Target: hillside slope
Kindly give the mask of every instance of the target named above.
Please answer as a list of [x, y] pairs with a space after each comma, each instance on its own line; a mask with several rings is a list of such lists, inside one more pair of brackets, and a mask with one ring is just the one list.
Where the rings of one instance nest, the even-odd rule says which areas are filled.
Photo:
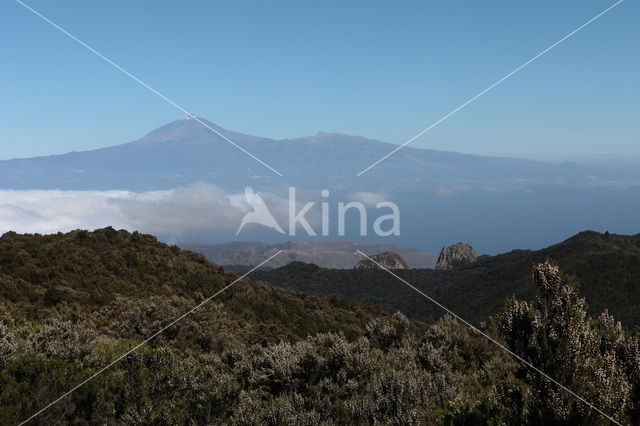
[[[86, 315], [97, 325], [104, 324], [105, 330], [114, 323], [131, 324], [131, 315], [145, 315], [151, 332], [154, 326], [179, 315], [239, 277], [210, 264], [202, 255], [160, 243], [152, 236], [106, 228], [94, 232], [80, 231], [55, 235], [21, 235], [10, 232], [0, 237], [0, 300], [14, 317], [39, 321], [54, 315]], [[361, 334], [366, 323], [381, 314], [380, 309], [346, 302], [335, 297], [317, 296], [291, 292], [246, 278], [216, 298], [200, 314], [200, 325], [208, 330], [213, 340], [223, 342], [227, 334], [248, 342], [275, 342], [283, 339], [293, 341], [316, 332], [341, 330], [347, 335]], [[144, 337], [144, 330], [130, 330], [128, 337]]]
[[[603, 417], [566, 392], [559, 393], [531, 369], [524, 367], [469, 328], [446, 316], [430, 328], [399, 313], [389, 316], [380, 310], [330, 296], [314, 296], [276, 288], [252, 279], [243, 280], [185, 318], [182, 314], [238, 277], [208, 263], [203, 256], [159, 243], [154, 237], [107, 228], [92, 232], [80, 231], [48, 236], [7, 233], [0, 238], [0, 424], [128, 424], [278, 424], [487, 424], [607, 424]], [[504, 316], [482, 328], [521, 356], [543, 368], [587, 400], [602, 407], [621, 423], [636, 424], [640, 419], [640, 347], [637, 334], [626, 334], [610, 315], [588, 318], [572, 282], [563, 280], [552, 265], [539, 264], [533, 285], [544, 292], [545, 304], [557, 307], [549, 313], [537, 304], [508, 300]], [[356, 280], [335, 281], [333, 286], [376, 285], [376, 270], [368, 270]], [[298, 278], [312, 278], [321, 268], [295, 262], [288, 269], [297, 271]], [[613, 245], [632, 249], [626, 240]], [[557, 284], [551, 292], [548, 282]]]
[[[538, 251], [516, 250], [502, 255], [481, 257], [471, 266], [456, 271], [424, 270], [415, 269], [395, 272], [400, 276], [464, 317], [476, 322], [482, 321], [501, 310], [507, 297], [513, 295], [528, 300], [533, 298], [535, 289], [530, 280], [531, 268], [534, 263], [550, 259], [558, 263], [565, 273], [575, 275], [589, 306], [589, 311], [593, 314], [608, 310], [629, 327], [640, 325], [640, 259], [640, 235], [630, 236], [608, 234], [586, 231], [555, 245]], [[269, 271], [256, 271], [254, 277], [285, 288], [319, 294], [335, 294], [348, 299], [370, 304], [378, 304], [391, 312], [398, 309], [419, 320], [433, 322], [444, 313], [427, 300], [415, 297], [415, 293], [395, 278], [383, 271], [333, 270], [300, 263], [293, 263], [284, 267]]]

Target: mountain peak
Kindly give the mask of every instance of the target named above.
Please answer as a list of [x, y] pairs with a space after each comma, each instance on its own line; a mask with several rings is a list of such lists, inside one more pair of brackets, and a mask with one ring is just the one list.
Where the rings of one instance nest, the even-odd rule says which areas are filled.
[[194, 120], [200, 118], [197, 115], [193, 114], [188, 114], [183, 117], [179, 119], [179, 121], [190, 120]]
[[237, 143], [248, 143], [257, 141], [263, 139], [258, 137], [252, 136], [229, 130], [215, 124], [201, 116], [193, 114], [188, 114], [180, 118], [157, 128], [133, 143], [150, 144], [164, 142], [217, 142], [223, 140], [221, 135]]

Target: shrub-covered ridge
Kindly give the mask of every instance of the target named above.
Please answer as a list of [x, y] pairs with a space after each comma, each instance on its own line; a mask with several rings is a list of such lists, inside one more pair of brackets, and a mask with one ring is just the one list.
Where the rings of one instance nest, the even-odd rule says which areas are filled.
[[[35, 418], [34, 424], [358, 424], [608, 424], [608, 419], [447, 315], [430, 327], [408, 320], [403, 314], [387, 315], [380, 310], [343, 301], [335, 297], [320, 297], [290, 292], [247, 279], [232, 288], [117, 363]], [[0, 299], [0, 425], [21, 422], [93, 374], [206, 297], [236, 278], [196, 256], [159, 243], [150, 237], [109, 230], [52, 236], [19, 236], [13, 233], [0, 238], [2, 289], [13, 296]], [[535, 266], [532, 280], [540, 296], [532, 303], [509, 298], [501, 315], [483, 326], [486, 332], [621, 423], [640, 423], [640, 352], [637, 333], [627, 332], [607, 313], [591, 319], [574, 281], [561, 275], [557, 267], [544, 262]], [[94, 279], [106, 298], [90, 298]], [[146, 274], [158, 276], [158, 283], [144, 282]], [[127, 262], [135, 252], [137, 261]]]

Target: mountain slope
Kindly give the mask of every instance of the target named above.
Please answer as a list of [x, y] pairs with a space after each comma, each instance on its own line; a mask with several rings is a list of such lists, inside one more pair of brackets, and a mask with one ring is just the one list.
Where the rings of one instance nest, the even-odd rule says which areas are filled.
[[[470, 266], [456, 271], [424, 270], [394, 271], [400, 276], [461, 316], [477, 323], [500, 311], [506, 298], [513, 295], [526, 300], [533, 299], [536, 291], [530, 280], [531, 266], [548, 258], [558, 263], [564, 272], [575, 275], [592, 314], [597, 314], [607, 309], [628, 327], [640, 325], [640, 281], [640, 234], [633, 236], [613, 235], [587, 231], [576, 235], [560, 243], [538, 251], [518, 250], [495, 256], [483, 256]], [[332, 294], [369, 304], [378, 304], [391, 312], [399, 309], [419, 320], [433, 322], [443, 314], [441, 310], [426, 299], [416, 296], [415, 292], [384, 271], [335, 270], [299, 263], [294, 263], [274, 270], [255, 271], [256, 278], [290, 289], [320, 294]]]
[[509, 187], [526, 188], [537, 185], [597, 185], [614, 182], [639, 182], [638, 176], [618, 175], [611, 171], [597, 170], [566, 163], [562, 165], [512, 158], [487, 157], [406, 147], [391, 157], [375, 172], [356, 177], [358, 172], [392, 150], [395, 145], [356, 136], [326, 133], [296, 139], [276, 140], [246, 135], [224, 129], [201, 118], [206, 123], [285, 175], [281, 178], [193, 119], [185, 118], [165, 125], [130, 143], [89, 151], [42, 157], [0, 161], [0, 189], [52, 189], [85, 190], [127, 189], [136, 191], [166, 189], [199, 181], [212, 182], [226, 189], [237, 190], [247, 184], [256, 185], [263, 189], [272, 189], [295, 182], [299, 186], [314, 188], [388, 190], [401, 188], [405, 190], [426, 189], [437, 190], [443, 187], [498, 188]]
[[[472, 330], [447, 316], [431, 327], [408, 320], [403, 314], [386, 315], [379, 310], [331, 297], [294, 293], [249, 279], [239, 283], [188, 316], [180, 316], [209, 294], [238, 278], [206, 262], [203, 256], [158, 243], [153, 237], [106, 228], [92, 233], [82, 231], [48, 236], [7, 233], [0, 238], [0, 424], [19, 424], [26, 420], [33, 424], [328, 424], [561, 424], [605, 424], [602, 416], [571, 395], [548, 387], [550, 383]], [[638, 399], [640, 347], [637, 334], [626, 334], [609, 315], [596, 319], [583, 316], [583, 305], [570, 283], [563, 282], [552, 265], [540, 264], [535, 285], [539, 288], [551, 281], [563, 284], [554, 292], [546, 291], [547, 304], [560, 302], [550, 315], [542, 314], [539, 306], [510, 301], [503, 319], [482, 328], [519, 355], [539, 365], [586, 400], [595, 402], [621, 423], [636, 424], [640, 418]], [[602, 244], [605, 250], [635, 250], [635, 242], [618, 238]], [[295, 262], [288, 267], [312, 275], [320, 268]], [[377, 283], [375, 274], [364, 274], [361, 283], [373, 288]], [[166, 330], [151, 341], [143, 341], [164, 326]], [[599, 236], [587, 235], [586, 239], [601, 245]], [[537, 337], [550, 335], [549, 330], [557, 331], [552, 340]]]
[[[7, 233], [0, 237], [0, 304], [4, 304], [14, 318], [41, 320], [56, 314], [88, 315], [97, 323], [121, 323], [124, 328], [138, 315], [146, 311], [147, 333], [133, 329], [127, 331], [129, 337], [143, 337], [165, 322], [182, 314], [238, 277], [208, 263], [202, 255], [160, 243], [152, 236], [106, 228], [94, 232], [80, 231], [48, 236]], [[381, 314], [380, 309], [349, 303], [334, 297], [316, 296], [289, 292], [248, 278], [242, 280], [210, 302], [199, 314], [199, 327], [208, 328], [212, 342], [224, 341], [223, 336], [234, 334], [235, 338], [249, 342], [274, 342], [283, 339], [292, 341], [319, 331], [342, 331], [349, 336], [361, 334], [365, 323]], [[181, 339], [184, 344], [195, 344], [185, 339]]]

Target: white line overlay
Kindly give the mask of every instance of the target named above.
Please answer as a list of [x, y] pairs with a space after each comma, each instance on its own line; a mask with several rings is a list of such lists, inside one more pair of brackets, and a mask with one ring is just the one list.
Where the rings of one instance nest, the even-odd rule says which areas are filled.
[[14, 0], [18, 3], [75, 41], [129, 77], [173, 106], [206, 128], [218, 135], [238, 149], [246, 154], [279, 176], [284, 176], [275, 169], [215, 129], [203, 122], [196, 116], [164, 95], [135, 76], [76, 37], [67, 31], [20, 0]]
[[282, 250], [280, 250], [255, 267], [226, 286], [191, 309], [184, 314], [174, 320], [169, 324], [161, 329], [104, 367], [94, 374], [71, 389], [49, 404], [25, 420], [20, 423], [20, 425], [25, 424], [81, 387], [130, 354], [156, 337], [163, 332], [177, 323], [211, 300], [231, 287], [236, 283], [240, 281], [282, 252]]
[[615, 424], [620, 425], [620, 423], [585, 399], [557, 381], [503, 345], [464, 319], [423, 292], [370, 257], [359, 250], [355, 251], [378, 266], [436, 305], [454, 317], [459, 321], [471, 328], [474, 331], [487, 339], [528, 367], [534, 370], [545, 378], [570, 394]]
[[604, 10], [594, 17], [562, 38], [527, 61], [508, 74], [462, 104], [423, 130], [394, 149], [393, 150], [358, 173], [356, 176], [360, 176], [389, 157], [438, 125], [497, 86], [507, 79], [563, 42], [605, 14], [623, 2], [625, 0], [619, 0], [611, 6]]

